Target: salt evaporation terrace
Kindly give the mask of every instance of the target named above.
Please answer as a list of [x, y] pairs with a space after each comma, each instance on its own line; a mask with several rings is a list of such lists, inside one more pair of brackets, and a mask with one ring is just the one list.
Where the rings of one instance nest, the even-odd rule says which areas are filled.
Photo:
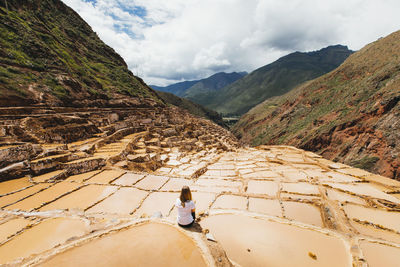
[[[80, 149], [74, 150], [73, 155], [65, 156], [65, 152], [31, 161], [30, 169], [39, 168], [35, 161], [41, 162], [45, 172], [0, 182], [0, 264], [20, 265], [69, 266], [83, 265], [92, 266], [132, 265], [137, 266], [224, 266], [232, 264], [239, 266], [398, 266], [400, 259], [400, 182], [327, 160], [313, 153], [287, 146], [262, 146], [255, 148], [242, 148], [233, 145], [228, 149], [215, 149], [215, 140], [207, 147], [207, 138], [201, 138], [206, 145], [200, 150], [162, 146], [163, 138], [152, 136], [147, 132], [126, 134], [94, 149], [89, 156], [79, 158]], [[180, 228], [175, 224], [176, 210], [173, 205], [183, 185], [190, 185], [196, 205], [199, 225], [190, 230]], [[74, 174], [70, 166], [83, 161], [88, 162], [107, 162]], [[97, 142], [99, 137], [68, 144], [68, 152]], [[61, 159], [62, 169], [46, 169], [56, 159]], [[159, 164], [155, 169], [149, 163], [153, 157]], [[121, 157], [133, 141], [136, 145]], [[161, 149], [163, 153], [151, 154]]]

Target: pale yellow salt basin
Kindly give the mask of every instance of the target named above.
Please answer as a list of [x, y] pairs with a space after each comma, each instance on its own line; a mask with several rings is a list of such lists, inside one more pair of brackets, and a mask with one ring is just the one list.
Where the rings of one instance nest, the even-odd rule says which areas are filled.
[[1, 246], [0, 247], [0, 263], [3, 264], [16, 260], [18, 258], [24, 258], [37, 253], [43, 252], [65, 242], [72, 237], [81, 236], [88, 232], [88, 226], [84, 221], [77, 219], [56, 218], [54, 219], [49, 219], [25, 231]]
[[74, 248], [57, 255], [41, 264], [41, 266], [140, 266], [195, 266], [208, 266], [194, 241], [180, 231], [171, 226], [158, 223], [148, 223], [143, 225], [137, 226], [111, 234]]
[[52, 184], [43, 183], [42, 184], [38, 184], [23, 190], [13, 193], [12, 194], [0, 197], [0, 207], [3, 207], [7, 205], [12, 204], [17, 201], [27, 197], [47, 187]]
[[101, 212], [117, 214], [128, 214], [134, 211], [138, 207], [140, 203], [148, 194], [148, 192], [144, 191], [134, 188], [121, 188], [109, 197], [87, 210], [87, 212]]
[[243, 178], [247, 178], [249, 179], [253, 178], [260, 179], [277, 179], [281, 178], [281, 175], [276, 172], [272, 171], [257, 171], [248, 173], [242, 175]]
[[392, 212], [376, 209], [367, 208], [351, 204], [344, 205], [344, 209], [348, 217], [352, 219], [355, 218], [359, 220], [369, 222], [400, 232], [400, 212]]
[[66, 179], [66, 181], [72, 182], [70, 181], [81, 183], [85, 180], [86, 180], [99, 173], [101, 171], [97, 170], [96, 171], [92, 171], [81, 174], [71, 176]]
[[168, 177], [151, 175], [148, 175], [143, 179], [138, 182], [135, 186], [141, 189], [148, 190], [157, 190], [168, 181]]
[[309, 224], [310, 224], [321, 227], [323, 226], [322, 218], [321, 217], [320, 210], [316, 207], [312, 205], [304, 203], [287, 201], [283, 201], [284, 212], [285, 216], [290, 219], [304, 223]]
[[33, 184], [29, 182], [29, 177], [24, 177], [22, 178], [17, 179], [1, 182], [0, 185], [0, 195], [1, 195], [13, 192], [32, 185]]
[[255, 198], [249, 198], [249, 211], [259, 213], [275, 216], [280, 217], [282, 217], [282, 210], [280, 204], [278, 200], [267, 199]]
[[327, 191], [328, 195], [327, 195], [329, 199], [334, 200], [336, 200], [342, 203], [350, 202], [362, 205], [366, 205], [367, 203], [362, 198], [348, 194], [332, 189], [328, 189]]
[[183, 186], [192, 186], [190, 185], [194, 182], [192, 180], [180, 178], [170, 178], [170, 179], [161, 189], [161, 190], [168, 191], [179, 191], [181, 190]]
[[98, 174], [97, 174], [85, 182], [88, 183], [104, 184], [108, 184], [113, 180], [123, 175], [126, 172], [121, 171], [111, 170], [106, 170], [102, 172], [101, 172]]
[[[282, 174], [284, 178], [284, 180], [291, 181], [289, 182], [294, 182], [302, 180], [307, 180], [308, 178], [308, 177], [305, 173], [301, 172], [298, 170], [282, 170]], [[286, 167], [287, 169], [287, 166]]]
[[55, 171], [38, 176], [32, 177], [32, 179], [33, 181], [38, 183], [40, 182], [44, 182], [49, 179], [54, 177], [62, 173], [63, 172], [65, 171], [63, 170], [57, 170]]
[[400, 248], [392, 247], [375, 243], [365, 241], [361, 241], [360, 246], [369, 267], [398, 267], [400, 262]]
[[241, 187], [242, 185], [242, 183], [237, 181], [228, 181], [221, 179], [203, 179], [201, 178], [197, 180], [195, 184], [201, 186], [205, 186], [212, 187], [216, 186], [217, 187]]
[[5, 208], [11, 210], [15, 209], [18, 210], [22, 210], [29, 211], [39, 207], [48, 202], [53, 200], [62, 195], [76, 189], [82, 185], [80, 185], [75, 183], [71, 183], [64, 181], [52, 186], [40, 192], [33, 195]]
[[217, 198], [212, 207], [218, 209], [237, 209], [246, 210], [247, 208], [247, 199], [246, 197], [231, 195], [222, 195]]
[[[348, 266], [352, 266], [352, 258], [349, 253], [349, 249], [341, 239], [314, 231], [293, 226], [270, 221], [257, 219], [240, 215], [214, 215], [203, 219], [200, 223], [203, 229], [208, 229], [221, 244], [230, 259], [242, 266], [294, 266], [298, 267], [321, 266], [327, 267]], [[310, 252], [316, 255], [317, 259], [312, 259], [309, 255]]]
[[133, 185], [144, 177], [146, 175], [131, 173], [126, 173], [119, 178], [112, 182], [112, 184], [120, 185], [125, 186], [131, 186]]
[[134, 212], [134, 215], [139, 216], [145, 216], [149, 217], [153, 215], [154, 213], [159, 212], [165, 217], [169, 215], [170, 212], [174, 206], [176, 199], [179, 198], [179, 193], [161, 192], [155, 192], [153, 193], [152, 193], [144, 200], [142, 204], [138, 210]]
[[396, 198], [379, 190], [368, 184], [346, 184], [330, 183], [326, 183], [326, 185], [345, 191], [351, 192], [358, 195], [362, 195], [375, 198], [378, 198], [390, 201], [395, 203], [399, 203], [400, 205], [400, 201]]
[[276, 182], [268, 181], [264, 181], [250, 180], [248, 183], [248, 185], [247, 192], [253, 194], [263, 194], [271, 196], [276, 196], [278, 191], [278, 185]]
[[284, 191], [294, 193], [306, 194], [315, 195], [319, 195], [319, 193], [318, 186], [303, 182], [299, 182], [297, 183], [282, 183], [282, 191]]
[[57, 200], [41, 208], [40, 211], [45, 211], [59, 209], [70, 209], [68, 210], [77, 209], [84, 210], [95, 204], [97, 202], [105, 198], [114, 192], [118, 189], [116, 186], [89, 185], [88, 185]]
[[27, 219], [21, 218], [14, 218], [16, 219], [12, 219], [0, 225], [0, 243], [3, 242], [9, 237], [21, 230], [32, 222], [32, 221]]
[[378, 229], [370, 225], [365, 225], [357, 223], [358, 222], [351, 221], [351, 225], [362, 235], [363, 235], [377, 239], [394, 242], [400, 244], [400, 234], [395, 233], [387, 230]]

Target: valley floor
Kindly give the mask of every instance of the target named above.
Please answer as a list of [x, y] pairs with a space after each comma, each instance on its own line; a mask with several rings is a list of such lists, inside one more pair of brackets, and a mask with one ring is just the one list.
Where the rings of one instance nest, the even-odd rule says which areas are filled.
[[[41, 175], [29, 176], [0, 183], [0, 264], [60, 266], [84, 265], [91, 266], [131, 265], [136, 266], [225, 266], [231, 264], [243, 266], [366, 266], [398, 266], [400, 256], [400, 182], [326, 160], [315, 154], [291, 147], [279, 146], [262, 146], [255, 148], [237, 148], [230, 152], [182, 153], [174, 149], [169, 150], [163, 166], [153, 171], [135, 171], [124, 169], [119, 164], [109, 164], [99, 169], [75, 175], [62, 175], [65, 170], [58, 170]], [[192, 190], [198, 221], [192, 229], [184, 229], [177, 226], [174, 204], [183, 185], [188, 185]], [[110, 153], [124, 146], [124, 139], [119, 139], [94, 153], [94, 157], [110, 157]]]

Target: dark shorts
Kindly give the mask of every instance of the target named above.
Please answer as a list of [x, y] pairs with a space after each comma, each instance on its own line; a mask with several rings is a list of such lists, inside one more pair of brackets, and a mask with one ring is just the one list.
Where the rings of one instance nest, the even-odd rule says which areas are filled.
[[178, 225], [184, 228], [187, 228], [192, 226], [194, 222], [194, 219], [190, 224], [184, 225], [178, 223]]

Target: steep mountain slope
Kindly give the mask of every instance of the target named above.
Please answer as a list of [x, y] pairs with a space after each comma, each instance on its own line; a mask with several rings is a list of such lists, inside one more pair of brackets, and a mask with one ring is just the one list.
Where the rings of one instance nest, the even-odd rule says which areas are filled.
[[191, 87], [187, 89], [183, 96], [184, 97], [193, 101], [199, 104], [204, 105], [208, 104], [213, 98], [215, 93], [216, 93], [222, 88], [229, 85], [243, 77], [248, 74], [245, 72], [239, 72], [227, 73], [221, 72], [213, 75], [205, 79], [199, 81]]
[[309, 82], [282, 96], [267, 100], [251, 110], [241, 118], [234, 129], [235, 134], [241, 137], [242, 141], [253, 145], [264, 144], [288, 144], [317, 152], [327, 158], [369, 170], [396, 179], [400, 179], [400, 30], [388, 36], [368, 45], [348, 58], [339, 68], [321, 77]]
[[[136, 77], [129, 71], [125, 62], [112, 48], [103, 43], [87, 23], [74, 11], [58, 0], [42, 0], [38, 1], [20, 0], [0, 1], [0, 42], [1, 46], [0, 55], [0, 106], [39, 104], [53, 105], [84, 106], [126, 105], [143, 103], [143, 97], [160, 101], [154, 91], [147, 86], [140, 78]], [[134, 98], [125, 99], [123, 103], [120, 99], [130, 95]]]
[[193, 115], [205, 118], [210, 120], [213, 121], [221, 126], [226, 128], [227, 127], [223, 121], [221, 116], [216, 112], [208, 109], [187, 99], [179, 97], [171, 93], [159, 91], [157, 93], [164, 101], [165, 102], [172, 105], [186, 110]]
[[283, 57], [272, 63], [257, 69], [241, 79], [222, 89], [210, 99], [206, 107], [210, 108], [226, 115], [239, 115], [243, 114], [256, 105], [268, 98], [284, 94], [307, 80], [313, 79], [334, 69], [340, 65], [352, 52], [345, 46], [338, 45], [325, 48], [318, 51], [305, 53], [296, 52]]

